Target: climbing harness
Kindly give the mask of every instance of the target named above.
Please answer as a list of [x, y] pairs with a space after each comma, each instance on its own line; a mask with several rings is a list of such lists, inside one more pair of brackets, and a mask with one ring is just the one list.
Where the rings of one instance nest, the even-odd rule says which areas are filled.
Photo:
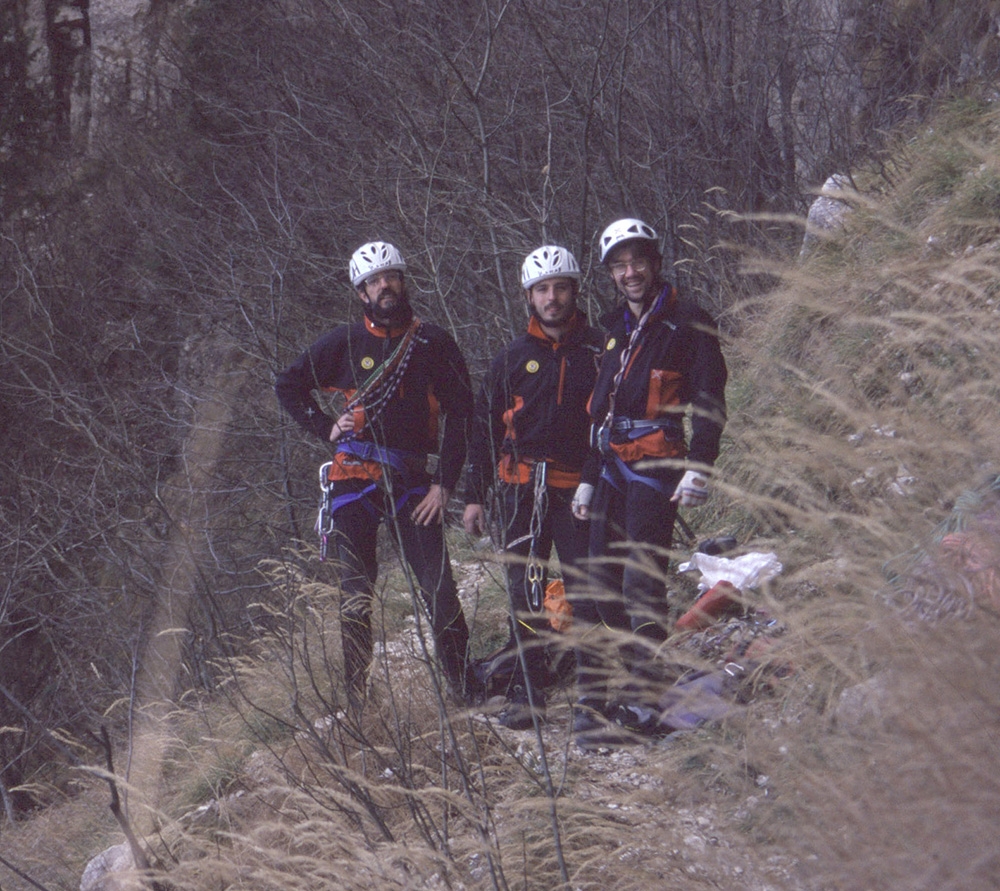
[[604, 458], [610, 460], [616, 455], [611, 446], [612, 435], [623, 435], [630, 440], [638, 439], [656, 430], [662, 430], [668, 439], [683, 439], [684, 435], [683, 423], [678, 418], [636, 419], [609, 416], [599, 428], [592, 428], [592, 436], [591, 447], [597, 449]]
[[[393, 500], [393, 516], [399, 515], [407, 501], [412, 497], [426, 495], [430, 488], [425, 483], [412, 486], [406, 485], [422, 468], [422, 460], [419, 454], [398, 449], [390, 449], [368, 442], [349, 439], [337, 444], [336, 451], [366, 460], [375, 461], [396, 471], [403, 482], [404, 489], [401, 495]], [[330, 479], [329, 472], [334, 462], [323, 463], [319, 471], [321, 494], [316, 529], [320, 539], [320, 561], [326, 561], [329, 538], [334, 528], [334, 515], [337, 510], [353, 502], [360, 501], [373, 516], [378, 514], [369, 496], [379, 489], [377, 480], [361, 489], [334, 496], [334, 481]]]
[[[366, 421], [371, 425], [398, 390], [417, 342], [421, 322], [415, 318], [390, 356], [362, 383], [345, 406], [344, 413], [364, 408]], [[362, 501], [367, 510], [375, 514], [376, 510], [369, 497], [379, 488], [376, 480], [362, 489], [334, 496], [334, 481], [330, 479], [331, 461], [323, 464], [319, 471], [321, 494], [316, 526], [320, 541], [319, 561], [325, 561], [328, 555], [329, 539], [334, 530], [334, 515], [337, 510], [353, 502]], [[335, 447], [336, 452], [389, 467], [398, 472], [404, 481], [411, 478], [422, 463], [421, 455], [403, 450], [386, 448], [369, 441], [357, 440], [353, 433], [347, 433], [338, 440]], [[425, 484], [407, 488], [393, 503], [395, 513], [399, 513], [407, 500], [415, 495], [427, 494], [428, 488]]]
[[637, 483], [648, 486], [669, 499], [673, 494], [673, 488], [663, 480], [640, 474], [632, 470], [625, 461], [612, 452], [606, 459], [602, 466], [601, 477], [618, 491], [624, 491], [622, 484]]
[[[626, 306], [624, 310], [625, 326], [629, 339], [620, 356], [619, 368], [614, 377], [608, 396], [608, 409], [604, 422], [592, 435], [593, 443], [606, 458], [611, 451], [610, 440], [612, 432], [624, 432], [614, 427], [617, 422], [620, 426], [626, 422], [630, 425], [628, 429], [640, 429], [646, 426], [676, 424], [674, 419], [645, 421], [617, 418], [614, 414], [616, 396], [638, 342], [650, 318], [663, 306], [668, 294], [672, 293], [672, 286], [667, 284], [638, 321], [633, 324], [632, 315]], [[677, 327], [668, 321], [664, 323], [673, 330]]]

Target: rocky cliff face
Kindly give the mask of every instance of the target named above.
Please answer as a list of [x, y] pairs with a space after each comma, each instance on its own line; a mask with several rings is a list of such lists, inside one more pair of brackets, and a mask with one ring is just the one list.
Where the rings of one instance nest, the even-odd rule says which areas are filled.
[[163, 38], [170, 24], [189, 4], [164, 0], [20, 0], [25, 30], [29, 37], [32, 56], [30, 76], [35, 82], [46, 84], [54, 100], [57, 132], [62, 139], [84, 151], [89, 144], [102, 107], [124, 101], [146, 107], [152, 97], [159, 96], [176, 81], [176, 70], [162, 52]]

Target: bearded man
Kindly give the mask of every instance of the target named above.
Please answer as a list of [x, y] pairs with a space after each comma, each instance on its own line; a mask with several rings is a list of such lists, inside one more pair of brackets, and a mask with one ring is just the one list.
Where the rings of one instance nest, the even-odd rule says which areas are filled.
[[[276, 394], [282, 406], [302, 428], [334, 446], [334, 454], [325, 471], [326, 506], [330, 522], [329, 539], [342, 591], [341, 622], [348, 705], [356, 711], [364, 704], [373, 649], [371, 616], [378, 569], [376, 542], [379, 523], [392, 523], [392, 538], [412, 572], [433, 633], [437, 659], [453, 698], [468, 706], [482, 701], [482, 688], [469, 659], [469, 633], [453, 577], [443, 533], [444, 510], [464, 467], [473, 397], [466, 363], [454, 339], [443, 328], [416, 318], [409, 302], [405, 280], [406, 264], [397, 247], [378, 240], [358, 247], [349, 264], [350, 279], [364, 308], [363, 322], [339, 326], [319, 339], [277, 377]], [[318, 390], [342, 405], [335, 418], [324, 413], [315, 395]], [[428, 456], [439, 453], [435, 472], [428, 472]]]

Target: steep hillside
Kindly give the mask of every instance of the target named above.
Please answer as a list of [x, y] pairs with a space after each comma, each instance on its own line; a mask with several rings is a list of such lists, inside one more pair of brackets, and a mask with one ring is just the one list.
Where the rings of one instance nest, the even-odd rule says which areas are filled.
[[[785, 569], [766, 590], [749, 594], [749, 625], [766, 624], [771, 644], [732, 715], [653, 745], [604, 755], [583, 753], [569, 741], [567, 697], [555, 696], [540, 731], [506, 732], [487, 714], [460, 714], [436, 693], [403, 577], [390, 574], [380, 598], [381, 645], [372, 706], [358, 722], [342, 716], [335, 590], [310, 561], [262, 564], [268, 596], [246, 655], [216, 661], [217, 690], [191, 693], [146, 714], [133, 745], [160, 758], [130, 792], [133, 819], [172, 887], [513, 888], [914, 888], [991, 889], [1000, 879], [994, 836], [1000, 785], [995, 742], [999, 711], [996, 677], [1000, 502], [997, 495], [997, 301], [1000, 297], [1000, 119], [993, 106], [958, 102], [897, 141], [890, 164], [857, 173], [843, 226], [801, 264], [748, 257], [747, 273], [772, 277], [776, 286], [733, 312], [731, 416], [720, 482], [708, 506], [690, 514], [699, 533], [735, 532], [742, 552], [775, 552]], [[45, 887], [73, 887], [88, 857], [122, 838], [105, 810], [108, 789], [90, 773], [77, 772], [61, 800], [34, 819], [2, 828], [4, 856]], [[495, 562], [454, 536], [480, 649], [503, 616]], [[676, 658], [711, 669], [735, 629], [725, 622], [698, 638], [674, 637]], [[678, 612], [693, 599], [690, 581], [670, 580]], [[89, 764], [100, 764], [100, 751], [80, 749]], [[115, 754], [123, 774], [130, 755]]]

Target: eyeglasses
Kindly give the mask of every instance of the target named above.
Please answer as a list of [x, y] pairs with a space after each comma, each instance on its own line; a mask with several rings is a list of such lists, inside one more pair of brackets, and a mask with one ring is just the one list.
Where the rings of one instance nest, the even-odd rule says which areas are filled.
[[392, 284], [401, 281], [402, 277], [401, 272], [397, 270], [390, 270], [373, 273], [362, 282], [365, 288], [378, 285], [383, 280], [388, 284]]
[[630, 265], [635, 273], [644, 274], [650, 267], [650, 261], [646, 258], [639, 257], [626, 262], [617, 262], [610, 264], [609, 268], [611, 273], [614, 277], [619, 277], [625, 275]]

